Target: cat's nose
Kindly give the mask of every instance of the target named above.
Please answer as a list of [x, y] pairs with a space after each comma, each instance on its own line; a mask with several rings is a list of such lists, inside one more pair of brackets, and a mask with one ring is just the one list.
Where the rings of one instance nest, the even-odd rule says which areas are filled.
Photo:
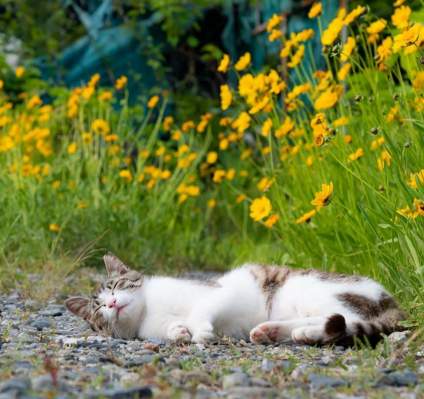
[[116, 305], [116, 298], [114, 298], [108, 302], [108, 307], [111, 308], [115, 307]]

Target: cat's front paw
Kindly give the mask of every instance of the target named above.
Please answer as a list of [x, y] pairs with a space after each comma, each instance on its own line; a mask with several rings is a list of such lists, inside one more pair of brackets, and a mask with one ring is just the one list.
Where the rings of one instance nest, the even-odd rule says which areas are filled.
[[192, 335], [189, 329], [183, 323], [179, 322], [172, 322], [168, 328], [167, 335], [168, 339], [178, 342], [190, 342], [192, 339]]
[[255, 327], [250, 331], [250, 341], [255, 344], [271, 344], [277, 342], [279, 337], [279, 328], [270, 324], [272, 323], [262, 323]]
[[213, 327], [211, 323], [207, 322], [204, 322], [199, 326], [195, 329], [192, 338], [192, 342], [197, 343], [205, 343], [210, 342], [216, 340], [216, 336], [213, 331]]

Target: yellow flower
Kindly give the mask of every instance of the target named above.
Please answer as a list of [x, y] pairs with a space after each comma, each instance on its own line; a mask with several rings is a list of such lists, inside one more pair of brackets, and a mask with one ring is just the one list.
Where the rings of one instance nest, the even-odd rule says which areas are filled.
[[91, 87], [95, 87], [100, 80], [101, 77], [99, 73], [95, 73], [90, 79], [87, 85]]
[[187, 132], [195, 127], [195, 125], [193, 121], [192, 120], [188, 120], [183, 123], [181, 128], [183, 132]]
[[277, 138], [281, 138], [285, 136], [293, 130], [295, 126], [293, 120], [288, 116], [287, 116], [284, 121], [281, 125], [275, 132], [275, 137]]
[[115, 86], [116, 90], [122, 90], [126, 85], [128, 81], [127, 77], [123, 75], [117, 79], [115, 83]]
[[323, 110], [331, 108], [337, 103], [339, 96], [337, 92], [334, 88], [330, 88], [325, 91], [318, 97], [314, 103], [314, 106], [316, 110]]
[[92, 122], [91, 127], [91, 128], [95, 133], [105, 135], [109, 133], [110, 131], [110, 127], [107, 121], [102, 119], [96, 119]]
[[378, 149], [381, 145], [383, 145], [385, 141], [384, 137], [379, 137], [371, 142], [371, 146], [369, 147], [373, 150], [374, 150]]
[[107, 90], [100, 93], [98, 97], [100, 101], [110, 101], [113, 97], [113, 95], [111, 91]]
[[68, 144], [67, 150], [68, 154], [72, 155], [76, 153], [77, 149], [77, 144], [75, 142]]
[[147, 106], [149, 109], [152, 109], [158, 104], [159, 100], [159, 96], [157, 95], [153, 95], [148, 101]]
[[246, 198], [246, 195], [242, 194], [239, 194], [236, 199], [236, 203], [238, 204], [246, 200], [247, 196]]
[[341, 31], [343, 27], [343, 19], [341, 18], [335, 18], [330, 23], [326, 30], [322, 33], [321, 40], [322, 44], [325, 46], [329, 46], [333, 44], [333, 43], [337, 38]]
[[250, 216], [253, 220], [258, 221], [262, 220], [266, 217], [271, 213], [272, 207], [270, 200], [267, 197], [263, 196], [262, 197], [254, 199], [251, 204], [250, 207]]
[[207, 163], [209, 164], [213, 164], [217, 162], [218, 156], [217, 152], [213, 151], [209, 151], [207, 155]]
[[28, 100], [27, 106], [27, 109], [32, 109], [36, 107], [37, 106], [42, 104], [42, 102], [41, 98], [37, 95], [33, 96]]
[[266, 28], [268, 33], [269, 32], [270, 32], [283, 21], [283, 17], [282, 16], [277, 14], [273, 14], [271, 18], [268, 20]]
[[403, 6], [396, 8], [391, 18], [392, 22], [397, 28], [402, 30], [403, 29], [408, 27], [410, 14], [411, 14], [411, 8], [407, 6]]
[[269, 136], [270, 133], [273, 125], [272, 120], [273, 119], [269, 118], [265, 120], [265, 121], [262, 125], [261, 131], [261, 135], [265, 137]]
[[297, 224], [309, 223], [311, 221], [312, 217], [316, 215], [316, 210], [314, 209], [306, 213], [297, 219], [295, 222]]
[[384, 169], [385, 165], [390, 166], [391, 164], [391, 156], [389, 152], [387, 150], [383, 150], [380, 155], [380, 156], [377, 160], [377, 166], [379, 171], [381, 171]]
[[403, 4], [406, 0], [396, 0], [393, 5], [394, 7], [398, 7]]
[[424, 25], [416, 23], [411, 26], [410, 27], [394, 37], [393, 52], [396, 53], [403, 49], [404, 54], [412, 54], [420, 49], [424, 42]]
[[305, 47], [304, 45], [300, 45], [296, 52], [291, 58], [287, 65], [290, 68], [294, 68], [298, 65], [299, 65], [302, 60], [304, 56]]
[[275, 214], [274, 214], [270, 216], [264, 221], [264, 225], [268, 228], [272, 228], [277, 221], [279, 220], [279, 216]]
[[264, 177], [258, 182], [257, 187], [260, 190], [258, 191], [264, 192], [268, 191], [272, 185], [274, 181], [275, 180], [267, 177]]
[[271, 43], [272, 42], [282, 37], [283, 35], [282, 31], [280, 30], [275, 29], [271, 31], [268, 37], [268, 39]]
[[119, 140], [119, 136], [115, 134], [109, 134], [104, 137], [105, 142], [114, 142]]
[[348, 14], [344, 20], [344, 24], [347, 25], [348, 25], [351, 23], [358, 17], [367, 10], [366, 9], [364, 6], [358, 6]]
[[383, 19], [380, 19], [370, 24], [367, 29], [368, 34], [372, 35], [377, 34], [378, 34], [382, 31], [383, 31], [387, 24], [387, 21]]
[[129, 182], [133, 179], [131, 171], [127, 169], [124, 169], [120, 171], [119, 174], [120, 177], [127, 182]]
[[171, 127], [174, 122], [174, 118], [171, 116], [167, 116], [164, 118], [163, 125], [163, 129], [166, 133], [167, 132], [171, 129]]
[[221, 109], [225, 111], [226, 110], [230, 107], [232, 100], [232, 95], [230, 87], [226, 84], [220, 86], [221, 107]]
[[61, 228], [60, 227], [59, 225], [55, 223], [51, 223], [50, 225], [49, 223], [49, 230], [53, 232], [59, 232]]
[[228, 54], [224, 54], [217, 69], [219, 71], [217, 72], [225, 73], [227, 72], [231, 61], [230, 62], [230, 58]]
[[400, 108], [399, 105], [394, 105], [389, 111], [387, 117], [386, 115], [386, 120], [389, 122], [391, 122], [398, 118], [400, 116], [398, 116]]
[[238, 71], [241, 71], [245, 69], [250, 65], [251, 61], [251, 56], [249, 52], [247, 52], [242, 56], [241, 56], [235, 65], [235, 69]]
[[216, 207], [217, 203], [216, 199], [209, 199], [207, 202], [207, 207], [212, 209]]
[[341, 81], [345, 80], [351, 68], [351, 64], [349, 63], [347, 63], [343, 65], [338, 72], [338, 79]]
[[88, 207], [88, 204], [87, 203], [83, 201], [79, 201], [77, 204], [77, 208], [80, 209], [84, 209]]
[[317, 17], [317, 16], [321, 15], [322, 11], [322, 4], [321, 2], [318, 2], [314, 3], [309, 11], [308, 16], [308, 18], [312, 19]]
[[348, 158], [349, 161], [354, 161], [364, 156], [364, 150], [362, 148], [358, 148], [357, 150], [349, 155]]
[[240, 133], [243, 133], [250, 126], [251, 118], [247, 112], [242, 112], [232, 124], [231, 126], [235, 129]]
[[412, 82], [412, 85], [415, 90], [419, 91], [424, 90], [424, 71], [421, 71], [417, 72]]
[[334, 127], [338, 127], [346, 125], [349, 123], [349, 118], [347, 117], [341, 117], [335, 120], [334, 119], [333, 125]]
[[15, 71], [15, 75], [17, 78], [21, 78], [25, 73], [25, 68], [22, 66], [18, 66]]
[[377, 63], [381, 65], [382, 64], [391, 56], [392, 52], [393, 41], [391, 37], [390, 36], [383, 40], [383, 41], [377, 48]]
[[340, 56], [340, 60], [343, 62], [345, 62], [348, 60], [356, 46], [356, 41], [354, 37], [350, 36], [349, 36], [343, 46], [342, 49]]
[[226, 174], [225, 170], [221, 169], [216, 169], [213, 176], [213, 182], [216, 183], [221, 183], [226, 176]]
[[311, 204], [315, 206], [317, 210], [329, 204], [331, 197], [333, 193], [333, 184], [331, 181], [330, 184], [322, 184], [321, 191], [316, 193], [314, 198], [311, 202]]

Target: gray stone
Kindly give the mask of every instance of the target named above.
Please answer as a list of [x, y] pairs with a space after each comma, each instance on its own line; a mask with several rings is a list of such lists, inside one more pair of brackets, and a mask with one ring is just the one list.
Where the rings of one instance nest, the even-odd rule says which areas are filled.
[[135, 367], [150, 363], [153, 361], [155, 356], [153, 355], [147, 354], [149, 355], [144, 355], [132, 357], [125, 361], [124, 367], [128, 368], [133, 367]]
[[310, 374], [308, 378], [309, 382], [314, 388], [318, 389], [330, 387], [332, 388], [341, 386], [345, 386], [348, 385], [348, 382], [339, 378], [329, 377], [324, 375], [314, 374]]
[[275, 366], [275, 362], [271, 360], [267, 359], [263, 359], [262, 362], [261, 366], [261, 370], [265, 372], [269, 372], [273, 370]]
[[403, 371], [397, 371], [389, 373], [383, 376], [379, 381], [378, 385], [386, 385], [398, 387], [413, 386], [418, 384], [418, 378], [416, 374], [408, 370]]
[[393, 344], [394, 343], [401, 343], [405, 342], [410, 334], [410, 332], [408, 331], [399, 331], [391, 333], [388, 337], [388, 341]]
[[126, 389], [121, 388], [117, 388], [105, 390], [97, 392], [92, 392], [87, 395], [88, 398], [93, 399], [99, 398], [118, 399], [128, 399], [149, 398], [153, 396], [152, 390], [148, 387], [138, 387]]
[[14, 378], [7, 381], [6, 381], [0, 385], [0, 393], [11, 393], [13, 392], [22, 393], [31, 388], [31, 381], [30, 379], [26, 377], [21, 377], [23, 378]]
[[43, 316], [57, 317], [63, 315], [64, 311], [65, 313], [65, 308], [63, 305], [51, 304], [45, 308], [38, 313]]
[[31, 326], [35, 328], [40, 331], [44, 329], [50, 328], [52, 326], [52, 322], [47, 318], [38, 318], [31, 322]]
[[234, 399], [255, 398], [253, 399], [264, 398], [272, 398], [277, 397], [278, 393], [276, 389], [271, 388], [255, 387], [233, 387], [228, 393], [228, 398]]
[[226, 375], [224, 376], [222, 381], [223, 389], [226, 390], [238, 386], [250, 386], [250, 379], [248, 375], [242, 372], [237, 372], [232, 374]]

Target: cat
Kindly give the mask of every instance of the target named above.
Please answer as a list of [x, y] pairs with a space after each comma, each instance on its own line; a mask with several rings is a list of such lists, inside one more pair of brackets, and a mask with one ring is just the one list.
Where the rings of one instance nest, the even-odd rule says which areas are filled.
[[215, 280], [203, 281], [144, 275], [137, 271], [132, 270], [114, 255], [108, 254], [103, 257], [108, 277], [92, 298], [76, 297], [67, 298], [65, 305], [71, 312], [85, 319], [94, 331], [120, 338], [129, 339], [139, 338], [143, 339], [154, 338], [185, 342], [203, 343], [212, 341], [221, 336], [228, 336], [238, 339], [247, 339], [256, 344], [271, 344], [291, 340], [297, 343], [314, 345], [327, 344], [348, 344], [357, 338], [377, 342], [384, 335], [402, 329], [399, 324], [406, 316], [391, 295], [378, 283], [365, 277], [327, 273], [314, 270], [291, 269], [284, 267], [247, 264], [226, 273]]

